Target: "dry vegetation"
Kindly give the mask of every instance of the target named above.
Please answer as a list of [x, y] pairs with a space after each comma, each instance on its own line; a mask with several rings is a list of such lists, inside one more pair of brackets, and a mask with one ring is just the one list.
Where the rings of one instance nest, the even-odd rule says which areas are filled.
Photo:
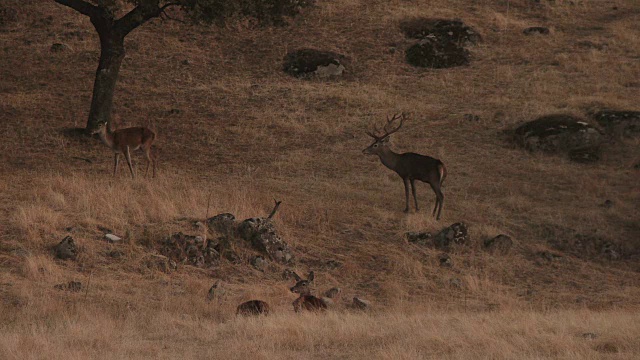
[[[16, 10], [10, 21], [0, 21], [0, 214], [0, 359], [169, 358], [508, 358], [638, 358], [640, 289], [638, 249], [640, 245], [638, 139], [619, 139], [608, 147], [599, 164], [584, 166], [556, 156], [532, 155], [509, 146], [500, 131], [540, 115], [559, 112], [583, 116], [596, 105], [637, 111], [640, 73], [640, 9], [634, 0], [596, 1], [425, 1], [319, 0], [319, 7], [293, 22], [290, 27], [257, 32], [241, 28], [223, 31], [156, 20], [131, 33], [114, 104], [118, 126], [147, 125], [158, 131], [159, 178], [130, 180], [122, 166], [119, 178], [111, 178], [112, 153], [95, 139], [74, 137], [69, 129], [86, 123], [99, 43], [87, 19], [51, 2], [9, 0], [0, 6]], [[169, 274], [148, 267], [155, 243], [176, 230], [198, 234], [191, 221], [222, 212], [233, 212], [239, 219], [268, 214], [274, 197], [284, 201], [276, 218], [278, 229], [296, 252], [298, 272], [315, 271], [318, 291], [337, 285], [344, 289], [344, 302], [358, 294], [375, 304], [372, 313], [353, 313], [341, 306], [325, 315], [293, 315], [290, 293], [278, 267], [264, 273], [223, 261], [219, 267], [205, 270], [184, 266]], [[376, 160], [360, 153], [370, 143], [363, 130], [391, 112], [409, 111], [413, 117], [393, 139], [395, 150], [422, 152], [442, 159], [448, 167], [443, 220], [437, 223], [427, 215], [435, 199], [426, 185], [417, 186], [423, 211], [405, 216], [402, 182]], [[409, 43], [397, 28], [402, 19], [413, 15], [462, 19], [481, 33], [485, 41], [472, 48], [471, 66], [446, 70], [418, 70], [403, 63], [403, 51]], [[279, 71], [285, 53], [303, 46], [339, 52], [349, 57], [348, 74], [338, 81], [298, 80]], [[438, 267], [437, 251], [404, 242], [404, 231], [435, 231], [459, 220], [469, 224], [474, 245], [453, 252], [453, 268]], [[535, 252], [546, 250], [568, 230], [608, 239], [625, 247], [629, 256], [613, 262], [594, 254], [564, 253], [561, 262], [540, 259]], [[272, 303], [276, 316], [257, 319], [234, 319], [234, 306], [255, 297]], [[481, 240], [502, 233], [510, 234], [517, 243], [508, 256], [489, 255], [480, 249]], [[77, 261], [55, 261], [50, 248], [70, 233], [82, 249]], [[227, 291], [221, 302], [205, 302], [206, 292], [216, 279], [223, 279]], [[106, 227], [125, 237], [124, 244], [106, 244], [98, 227]], [[78, 280], [85, 286], [80, 294], [56, 290], [53, 285]], [[523, 27], [549, 25], [550, 36], [522, 36]], [[584, 40], [607, 45], [599, 51], [575, 45]], [[52, 54], [49, 46], [59, 41], [69, 50]], [[481, 116], [477, 123], [464, 120], [466, 112]], [[344, 264], [338, 270], [326, 267], [327, 259]], [[598, 206], [608, 199], [615, 204], [610, 209]], [[118, 259], [108, 255], [115, 249], [123, 253]]]

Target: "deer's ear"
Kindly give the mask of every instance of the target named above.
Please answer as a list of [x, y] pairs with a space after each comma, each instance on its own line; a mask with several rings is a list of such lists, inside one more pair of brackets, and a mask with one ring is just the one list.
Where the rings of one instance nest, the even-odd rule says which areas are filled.
[[315, 272], [311, 271], [308, 276], [308, 281], [311, 281], [309, 282], [313, 281], [314, 277], [314, 273]]
[[292, 274], [294, 278], [296, 281], [300, 281], [302, 280], [300, 276], [297, 273], [293, 272]]

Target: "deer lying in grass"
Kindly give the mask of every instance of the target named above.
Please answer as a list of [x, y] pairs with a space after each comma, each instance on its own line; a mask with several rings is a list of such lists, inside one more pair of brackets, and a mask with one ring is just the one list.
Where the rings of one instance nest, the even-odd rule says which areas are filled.
[[101, 140], [114, 152], [115, 156], [114, 170], [113, 175], [116, 175], [118, 168], [120, 154], [124, 154], [133, 179], [135, 176], [131, 161], [131, 157], [130, 152], [140, 149], [144, 152], [147, 160], [147, 164], [145, 176], [148, 174], [150, 164], [153, 164], [153, 177], [156, 177], [156, 161], [155, 156], [151, 152], [151, 146], [156, 137], [155, 132], [145, 127], [133, 127], [116, 130], [111, 132], [108, 127], [107, 122], [101, 122], [95, 130], [90, 134], [99, 134]]
[[240, 315], [245, 316], [268, 315], [270, 311], [269, 305], [265, 302], [261, 300], [250, 300], [239, 305], [237, 308], [236, 316]]
[[[378, 136], [376, 127], [373, 132], [365, 132], [375, 140], [370, 146], [363, 150], [363, 154], [377, 155], [385, 166], [394, 171], [403, 179], [405, 190], [406, 207], [404, 211], [409, 213], [409, 184], [412, 190], [416, 211], [420, 210], [418, 206], [414, 181], [419, 180], [429, 184], [436, 195], [436, 203], [433, 212], [433, 216], [437, 215], [436, 219], [439, 221], [444, 199], [441, 187], [447, 173], [444, 164], [439, 160], [431, 157], [413, 153], [395, 153], [389, 147], [389, 137], [401, 128], [405, 119], [404, 114], [400, 115], [395, 114], [390, 120], [387, 116], [387, 122], [383, 129], [384, 133]], [[388, 128], [391, 124], [399, 118], [400, 122], [398, 126], [390, 130]]]
[[314, 272], [312, 271], [308, 274], [308, 279], [303, 279], [294, 272], [293, 275], [297, 282], [294, 286], [290, 288], [291, 292], [300, 294], [299, 296], [293, 303], [294, 311], [299, 312], [304, 309], [310, 311], [323, 311], [327, 309], [327, 302], [323, 299], [314, 296], [310, 294], [311, 290], [310, 286], [314, 279]]

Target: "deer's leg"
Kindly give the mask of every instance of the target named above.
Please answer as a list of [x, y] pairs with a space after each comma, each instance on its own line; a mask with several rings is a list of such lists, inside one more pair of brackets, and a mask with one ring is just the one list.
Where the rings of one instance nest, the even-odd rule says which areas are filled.
[[132, 165], [130, 153], [130, 148], [127, 146], [124, 153], [125, 153], [126, 160], [130, 170], [133, 179], [134, 178], [135, 180], [135, 176], [134, 171]]
[[[149, 176], [148, 175], [149, 168], [152, 161], [152, 158], [150, 154], [150, 148], [145, 148], [144, 150], [145, 156], [147, 160], [147, 164], [145, 173], [145, 177]], [[154, 178], [155, 176], [155, 170], [154, 172]], [[155, 164], [154, 167], [155, 169]]]
[[409, 186], [410, 186], [408, 178], [404, 178], [403, 181], [404, 182], [405, 194], [406, 206], [404, 210], [405, 214], [409, 212]]
[[119, 162], [119, 153], [115, 153], [114, 162], [114, 169], [113, 176], [115, 177], [117, 173]]
[[436, 212], [438, 216], [435, 218], [439, 221], [444, 199], [444, 196], [440, 188], [439, 183], [434, 183], [430, 184], [433, 190], [436, 195], [436, 204], [435, 204], [432, 216], [436, 216]]
[[412, 179], [411, 178], [410, 183], [412, 190], [412, 192], [414, 200], [416, 212], [419, 211], [419, 208], [417, 200], [416, 192], [415, 183], [414, 179]]

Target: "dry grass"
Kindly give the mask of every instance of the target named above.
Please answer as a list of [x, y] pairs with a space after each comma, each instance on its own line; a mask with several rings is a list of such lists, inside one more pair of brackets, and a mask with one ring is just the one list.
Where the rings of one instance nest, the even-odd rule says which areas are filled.
[[[88, 20], [52, 3], [11, 0], [2, 5], [18, 9], [14, 20], [0, 29], [0, 171], [0, 301], [0, 358], [200, 358], [204, 357], [257, 358], [637, 358], [639, 283], [640, 210], [638, 139], [618, 139], [607, 148], [600, 163], [588, 166], [571, 163], [561, 157], [527, 153], [510, 147], [500, 132], [541, 114], [568, 113], [585, 117], [596, 106], [637, 110], [639, 66], [638, 10], [634, 1], [413, 1], [321, 1], [319, 7], [285, 29], [216, 31], [156, 20], [131, 33], [113, 108], [119, 126], [149, 125], [159, 132], [159, 178], [130, 180], [122, 167], [118, 178], [111, 178], [112, 154], [96, 140], [77, 137], [68, 129], [85, 124], [99, 44]], [[284, 202], [275, 220], [283, 237], [295, 249], [297, 272], [316, 271], [318, 292], [337, 285], [345, 291], [338, 310], [325, 315], [292, 315], [290, 283], [281, 279], [283, 267], [273, 264], [264, 272], [223, 261], [218, 267], [206, 270], [183, 266], [169, 275], [149, 267], [161, 238], [178, 231], [199, 235], [192, 222], [221, 212], [232, 212], [240, 219], [268, 214], [274, 197]], [[393, 139], [395, 150], [420, 152], [442, 159], [448, 167], [443, 222], [428, 217], [435, 199], [426, 185], [418, 184], [421, 213], [404, 215], [402, 182], [375, 159], [363, 157], [360, 150], [370, 143], [363, 130], [391, 112], [410, 111], [411, 119]], [[485, 40], [471, 49], [473, 60], [469, 67], [436, 71], [411, 68], [402, 61], [409, 42], [400, 32], [397, 23], [409, 16], [460, 18], [480, 32]], [[350, 59], [344, 79], [300, 81], [280, 72], [282, 56], [301, 46], [341, 52]], [[404, 231], [436, 231], [459, 220], [469, 223], [473, 244], [452, 252], [453, 268], [441, 268], [436, 250], [406, 243]], [[555, 250], [553, 245], [575, 232], [623, 245], [630, 256], [613, 263], [594, 253]], [[263, 298], [275, 306], [277, 315], [266, 319], [233, 319], [235, 305], [251, 298]], [[481, 241], [504, 232], [515, 239], [514, 251], [504, 257], [483, 252]], [[50, 248], [70, 233], [81, 248], [77, 261], [54, 260]], [[372, 314], [351, 313], [343, 309], [352, 296], [362, 296], [375, 304]], [[204, 301], [214, 280], [223, 279], [228, 295], [218, 304]], [[520, 33], [525, 26], [550, 26], [552, 35], [525, 37]], [[84, 283], [81, 294], [55, 290], [53, 286], [73, 280]], [[125, 238], [121, 245], [104, 242], [102, 227]], [[540, 250], [563, 254], [562, 260], [550, 262], [535, 254]], [[67, 44], [71, 50], [55, 54], [48, 50], [55, 41]], [[576, 44], [587, 40], [605, 47], [588, 49]], [[479, 115], [477, 123], [463, 120], [466, 113]], [[594, 341], [582, 338], [584, 331], [600, 335]], [[328, 259], [342, 263], [338, 270], [326, 266]], [[239, 247], [244, 262], [254, 253]], [[116, 259], [109, 255], [115, 249], [124, 255]], [[612, 209], [599, 206], [609, 198]]]

